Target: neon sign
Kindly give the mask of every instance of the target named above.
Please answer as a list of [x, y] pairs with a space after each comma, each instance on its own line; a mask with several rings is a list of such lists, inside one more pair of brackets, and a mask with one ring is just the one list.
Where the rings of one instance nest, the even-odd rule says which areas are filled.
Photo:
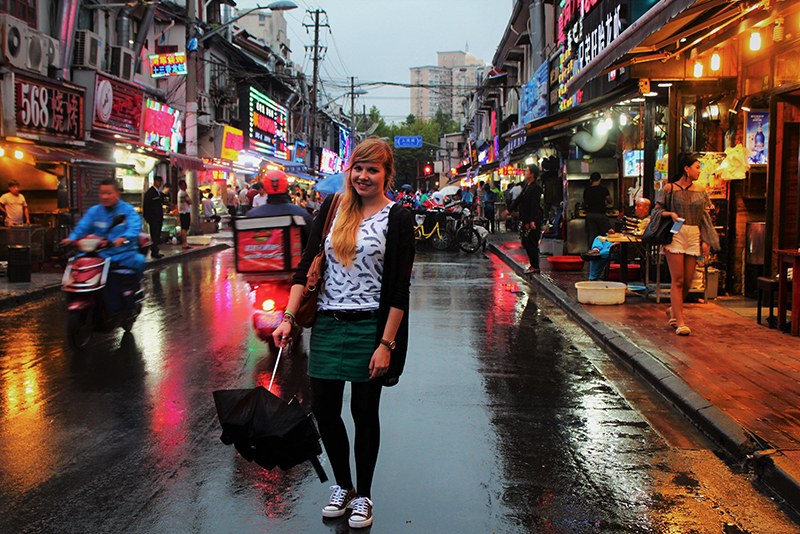
[[180, 75], [187, 75], [187, 65], [185, 52], [174, 52], [176, 53], [155, 54], [149, 55], [151, 66], [151, 78], [159, 78]]
[[288, 113], [287, 108], [281, 105], [262, 93], [251, 87], [249, 91], [248, 105], [249, 115], [248, 123], [249, 149], [261, 153], [283, 159], [289, 159], [288, 132]]
[[238, 160], [239, 154], [243, 149], [243, 132], [236, 128], [226, 125], [225, 124], [223, 131], [223, 139], [220, 157], [226, 159], [235, 161]]
[[167, 151], [176, 152], [179, 144], [183, 140], [182, 129], [182, 122], [180, 116], [180, 111], [148, 98], [145, 100], [144, 111], [144, 143], [149, 146], [154, 146]]

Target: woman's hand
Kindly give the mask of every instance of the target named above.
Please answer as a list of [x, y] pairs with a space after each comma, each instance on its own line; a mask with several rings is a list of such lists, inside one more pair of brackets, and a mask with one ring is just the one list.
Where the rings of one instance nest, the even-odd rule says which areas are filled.
[[710, 245], [707, 243], [703, 242], [702, 244], [701, 242], [701, 252], [703, 257], [707, 259], [710, 255]]
[[680, 218], [678, 214], [674, 212], [670, 212], [670, 215], [673, 220], [673, 222], [678, 222], [678, 221]]
[[291, 341], [292, 325], [287, 321], [282, 321], [279, 325], [273, 332], [273, 338], [274, 342], [277, 347], [281, 348]]
[[369, 367], [370, 375], [371, 380], [385, 375], [388, 370], [391, 357], [391, 350], [383, 344], [380, 344], [372, 356]]

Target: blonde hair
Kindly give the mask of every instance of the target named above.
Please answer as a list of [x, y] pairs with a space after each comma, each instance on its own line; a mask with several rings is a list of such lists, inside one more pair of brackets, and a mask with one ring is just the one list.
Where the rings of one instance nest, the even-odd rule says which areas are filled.
[[338, 261], [348, 268], [355, 259], [356, 253], [357, 236], [363, 217], [363, 209], [361, 197], [355, 190], [349, 179], [350, 172], [356, 163], [369, 163], [383, 165], [385, 173], [384, 194], [393, 181], [394, 169], [393, 151], [388, 143], [378, 138], [372, 137], [365, 140], [357, 146], [352, 155], [346, 171], [344, 189], [335, 224], [331, 230], [331, 242], [334, 253]]

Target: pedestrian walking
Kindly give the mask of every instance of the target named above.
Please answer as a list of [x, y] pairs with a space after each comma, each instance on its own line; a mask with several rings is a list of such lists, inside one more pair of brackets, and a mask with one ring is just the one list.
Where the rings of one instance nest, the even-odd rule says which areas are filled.
[[488, 182], [483, 185], [483, 200], [484, 216], [489, 222], [489, 229], [492, 234], [495, 230], [495, 203], [497, 200], [497, 195]]
[[163, 210], [164, 198], [161, 191], [164, 183], [163, 177], [159, 176], [154, 176], [152, 186], [145, 192], [142, 204], [142, 209], [144, 218], [148, 225], [150, 235], [152, 243], [150, 248], [151, 258], [157, 259], [163, 257], [158, 248], [161, 238], [163, 223]]
[[529, 257], [530, 266], [524, 273], [529, 274], [539, 273], [539, 241], [543, 219], [541, 204], [542, 189], [538, 180], [539, 168], [535, 165], [529, 165], [526, 170], [525, 177], [527, 184], [520, 194], [516, 197], [507, 210], [503, 212], [503, 217], [507, 216], [509, 212], [519, 210], [520, 230], [520, 236], [521, 242]]
[[[370, 137], [354, 150], [347, 172], [348, 181], [330, 231], [324, 243], [326, 260], [325, 285], [319, 297], [317, 318], [312, 330], [309, 350], [308, 373], [310, 377], [312, 409], [336, 480], [329, 502], [322, 510], [323, 517], [341, 517], [350, 508], [349, 526], [353, 528], [368, 527], [374, 519], [371, 486], [378, 454], [380, 433], [379, 404], [382, 388], [396, 384], [403, 369], [407, 350], [410, 277], [414, 258], [414, 233], [411, 213], [385, 196], [394, 174], [392, 148], [384, 141]], [[324, 224], [334, 196], [325, 200], [315, 221], [310, 240], [296, 272], [284, 320], [273, 335], [277, 345], [283, 346], [292, 334], [295, 313], [299, 308], [309, 266], [320, 248]], [[357, 485], [353, 484], [350, 468], [350, 445], [341, 414], [345, 382], [351, 382], [351, 411], [356, 430], [354, 447]]]
[[228, 186], [226, 188], [226, 206], [230, 217], [232, 228], [232, 222], [233, 218], [237, 215], [237, 209], [238, 199], [236, 193], [232, 187]]
[[192, 247], [187, 244], [187, 232], [191, 226], [191, 207], [192, 201], [187, 190], [187, 182], [182, 178], [178, 183], [179, 188], [178, 197], [178, 208], [180, 224], [180, 240], [182, 245], [182, 249], [189, 249]]
[[685, 322], [683, 303], [688, 295], [694, 277], [697, 258], [701, 256], [707, 258], [711, 250], [716, 251], [720, 250], [719, 239], [708, 211], [712, 206], [709, 195], [702, 187], [695, 185], [701, 171], [701, 164], [695, 156], [688, 154], [681, 157], [679, 164], [680, 177], [664, 186], [657, 194], [655, 207], [651, 215], [651, 224], [659, 225], [662, 217], [671, 217], [675, 224], [682, 219], [683, 223], [678, 232], [674, 234], [671, 243], [663, 247], [662, 253], [666, 258], [671, 278], [670, 300], [672, 305], [667, 309], [670, 325], [675, 328], [678, 335], [690, 335], [691, 331]]
[[246, 215], [250, 208], [250, 199], [249, 195], [250, 189], [249, 185], [246, 182], [239, 193], [239, 205], [240, 213], [242, 216]]
[[583, 196], [586, 209], [586, 233], [587, 231], [588, 248], [591, 249], [594, 240], [597, 236], [607, 234], [612, 226], [606, 214], [606, 205], [612, 203], [612, 198], [609, 191], [606, 187], [601, 185], [601, 174], [598, 172], [593, 172], [590, 176], [590, 186], [585, 189]]

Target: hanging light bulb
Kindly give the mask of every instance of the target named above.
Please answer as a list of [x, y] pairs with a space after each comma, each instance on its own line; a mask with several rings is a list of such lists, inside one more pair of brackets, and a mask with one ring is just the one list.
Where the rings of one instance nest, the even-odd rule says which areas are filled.
[[760, 32], [756, 31], [751, 34], [750, 39], [749, 46], [751, 51], [756, 51], [760, 50], [761, 46], [761, 37]]
[[703, 76], [703, 64], [700, 62], [696, 62], [694, 66], [694, 76], [698, 78]]
[[608, 130], [606, 126], [605, 121], [600, 121], [596, 127], [596, 131], [598, 135], [604, 135], [606, 134]]
[[620, 115], [619, 122], [621, 126], [623, 126], [627, 125], [628, 121], [627, 117], [625, 114], [621, 114], [623, 115]]
[[613, 127], [613, 122], [611, 118], [612, 117], [606, 117], [604, 123], [607, 130], [611, 130]]
[[711, 58], [710, 65], [710, 67], [712, 71], [716, 71], [720, 70], [721, 64], [721, 58], [719, 54], [718, 53], [714, 53]]

